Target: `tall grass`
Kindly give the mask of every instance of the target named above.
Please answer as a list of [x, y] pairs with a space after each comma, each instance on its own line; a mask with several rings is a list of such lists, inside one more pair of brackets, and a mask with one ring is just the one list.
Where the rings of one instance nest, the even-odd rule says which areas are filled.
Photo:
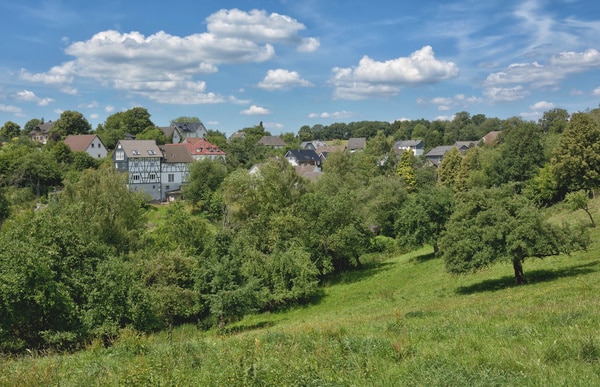
[[[100, 342], [90, 342], [86, 350], [71, 354], [32, 353], [25, 357], [5, 358], [0, 361], [0, 386], [34, 386], [45, 385], [78, 386], [86, 385], [265, 386], [435, 385], [486, 386], [524, 385], [581, 386], [600, 385], [600, 232], [594, 229], [592, 246], [588, 251], [540, 260], [532, 259], [525, 262], [525, 273], [530, 283], [525, 286], [514, 286], [512, 267], [500, 265], [471, 276], [453, 277], [444, 272], [443, 263], [427, 248], [409, 254], [388, 258], [373, 256], [368, 258], [362, 271], [344, 273], [325, 282], [320, 295], [307, 304], [276, 313], [253, 314], [221, 331], [203, 331], [192, 325], [177, 328], [170, 334], [141, 335], [127, 329], [112, 346], [106, 347]], [[585, 219], [584, 212], [570, 216]]]

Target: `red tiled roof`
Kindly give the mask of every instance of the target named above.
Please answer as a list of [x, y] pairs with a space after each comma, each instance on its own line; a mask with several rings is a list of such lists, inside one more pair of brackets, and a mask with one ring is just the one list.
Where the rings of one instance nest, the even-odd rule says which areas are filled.
[[212, 144], [203, 138], [186, 138], [183, 142], [187, 147], [189, 151], [192, 156], [200, 156], [204, 155], [209, 156], [223, 156], [227, 154], [217, 146]]

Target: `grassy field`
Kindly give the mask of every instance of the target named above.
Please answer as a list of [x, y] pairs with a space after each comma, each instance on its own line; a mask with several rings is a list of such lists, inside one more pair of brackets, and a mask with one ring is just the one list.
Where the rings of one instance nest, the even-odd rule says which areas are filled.
[[[275, 313], [252, 315], [226, 328], [225, 332], [203, 331], [192, 325], [176, 328], [172, 334], [139, 335], [125, 330], [121, 339], [108, 349], [98, 342], [90, 343], [86, 350], [71, 354], [31, 353], [26, 357], [0, 359], [0, 386], [32, 386], [49, 385], [72, 386], [114, 385], [189, 386], [388, 386], [414, 385], [433, 386], [600, 386], [600, 229], [593, 232], [594, 243], [588, 251], [540, 260], [532, 259], [525, 262], [524, 269], [530, 283], [525, 286], [515, 287], [511, 265], [498, 265], [475, 275], [454, 278], [444, 272], [443, 263], [427, 248], [405, 255], [389, 257], [373, 256], [365, 258], [365, 269], [331, 278], [310, 304]], [[554, 216], [573, 220], [573, 215], [562, 212]], [[586, 215], [580, 210], [575, 217], [585, 222]]]

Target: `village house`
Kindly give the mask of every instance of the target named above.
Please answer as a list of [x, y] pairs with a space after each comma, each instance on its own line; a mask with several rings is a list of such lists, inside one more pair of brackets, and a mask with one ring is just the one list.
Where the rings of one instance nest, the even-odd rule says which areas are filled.
[[98, 159], [106, 157], [108, 152], [104, 144], [98, 136], [94, 134], [87, 134], [85, 135], [70, 135], [65, 138], [64, 143], [73, 151], [78, 151], [85, 152], [93, 158], [97, 158]]
[[40, 144], [44, 145], [48, 142], [50, 131], [54, 124], [53, 120], [39, 125], [28, 134], [31, 140]]
[[283, 149], [287, 145], [280, 137], [274, 136], [264, 136], [255, 144], [266, 146], [275, 149]]
[[353, 153], [357, 151], [362, 151], [365, 149], [366, 145], [366, 138], [360, 137], [362, 138], [349, 138], [347, 148], [351, 153]]
[[207, 130], [202, 122], [174, 122], [173, 124], [167, 127], [160, 127], [168, 141], [174, 144], [182, 143], [186, 138], [205, 138], [207, 134]]
[[160, 175], [162, 200], [172, 201], [181, 196], [181, 189], [184, 184], [188, 182], [189, 168], [194, 161], [186, 146], [182, 144], [167, 144], [159, 146], [163, 156], [161, 164]]
[[424, 144], [422, 140], [402, 140], [398, 141], [394, 144], [394, 150], [397, 154], [401, 154], [404, 151], [408, 150], [412, 150], [414, 156], [418, 157], [424, 154]]
[[293, 166], [306, 165], [311, 165], [320, 168], [321, 164], [321, 160], [318, 154], [314, 150], [302, 149], [297, 150], [290, 150], [286, 153], [285, 157]]
[[161, 179], [161, 165], [162, 153], [154, 140], [120, 140], [117, 144], [113, 154], [113, 162], [116, 169], [121, 172], [127, 173], [128, 178], [127, 182], [129, 191], [144, 192], [150, 196], [151, 200], [158, 201], [163, 199]]
[[206, 159], [215, 160], [220, 160], [225, 162], [226, 158], [226, 153], [219, 148], [218, 146], [211, 143], [203, 138], [187, 138], [181, 143], [187, 147], [188, 151], [194, 160], [202, 160]]

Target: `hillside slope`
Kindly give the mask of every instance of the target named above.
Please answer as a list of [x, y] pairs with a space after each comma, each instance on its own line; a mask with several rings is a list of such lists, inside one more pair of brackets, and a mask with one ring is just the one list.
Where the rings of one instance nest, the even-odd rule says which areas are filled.
[[[226, 328], [225, 332], [203, 331], [191, 325], [150, 336], [127, 332], [108, 349], [99, 342], [90, 343], [86, 350], [71, 354], [32, 354], [27, 358], [3, 359], [0, 363], [0, 385], [241, 385], [381, 385], [385, 386], [410, 385], [600, 385], [600, 243], [600, 229], [592, 234], [594, 243], [588, 251], [541, 260], [529, 259], [524, 266], [529, 285], [515, 287], [511, 265], [498, 265], [472, 276], [454, 277], [445, 273], [442, 260], [434, 257], [428, 248], [396, 257], [370, 257], [362, 271], [346, 273], [328, 281], [319, 296], [306, 305], [280, 312], [254, 315]], [[584, 212], [568, 215], [560, 211], [555, 217], [586, 220]]]

